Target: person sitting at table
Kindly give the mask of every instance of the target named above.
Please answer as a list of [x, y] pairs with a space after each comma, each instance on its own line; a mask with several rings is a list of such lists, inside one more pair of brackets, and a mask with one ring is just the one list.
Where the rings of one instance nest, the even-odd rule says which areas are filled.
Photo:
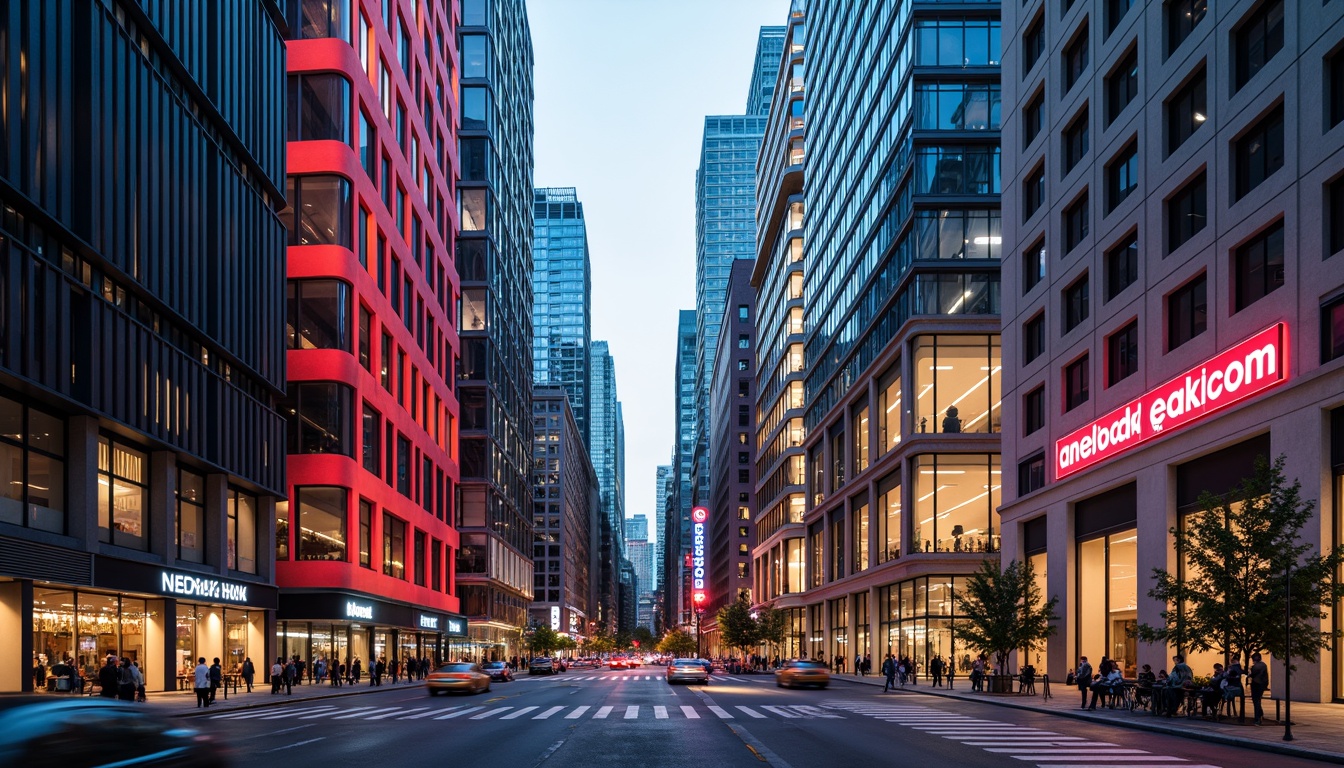
[[1102, 696], [1104, 706], [1106, 703], [1106, 697], [1109, 697], [1109, 708], [1114, 708], [1116, 694], [1123, 690], [1123, 676], [1118, 666], [1112, 664], [1105, 676], [1100, 678], [1091, 685], [1092, 699], [1088, 710], [1095, 710], [1098, 698]]
[[1213, 669], [1213, 673], [1208, 684], [1200, 688], [1200, 716], [1207, 716], [1210, 710], [1216, 711], [1222, 697], [1222, 685], [1225, 679], [1224, 665], [1215, 662]]
[[1193, 676], [1192, 670], [1186, 663], [1183, 655], [1177, 654], [1172, 658], [1176, 662], [1166, 680], [1165, 711], [1166, 717], [1173, 717], [1178, 711], [1185, 696], [1185, 686], [1192, 682]]

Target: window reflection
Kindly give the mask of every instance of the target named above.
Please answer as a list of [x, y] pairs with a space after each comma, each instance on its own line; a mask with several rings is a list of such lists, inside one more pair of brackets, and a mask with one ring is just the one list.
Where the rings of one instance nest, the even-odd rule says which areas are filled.
[[345, 143], [350, 142], [350, 83], [343, 76], [330, 73], [292, 75], [288, 77], [288, 103], [291, 107], [288, 118], [288, 142], [302, 141], [330, 140]]
[[955, 210], [920, 210], [915, 215], [916, 249], [915, 258], [923, 260], [968, 259], [1002, 259], [1001, 217], [999, 211]]
[[462, 78], [482, 78], [487, 76], [487, 37], [483, 35], [462, 35]]
[[915, 98], [915, 128], [930, 130], [982, 130], [997, 129], [1001, 127], [1001, 94], [999, 85], [946, 83], [917, 84]]
[[281, 408], [288, 421], [288, 452], [292, 454], [337, 454], [353, 456], [352, 423], [352, 388], [343, 384], [328, 382], [292, 382], [286, 399], [281, 402]]
[[286, 18], [291, 39], [339, 38], [348, 42], [349, 28], [349, 0], [286, 0]]
[[488, 190], [480, 188], [470, 189], [459, 189], [461, 222], [462, 231], [480, 231], [488, 229], [489, 204], [488, 197]]
[[305, 176], [292, 176], [287, 179], [287, 198], [289, 206], [279, 214], [288, 231], [288, 246], [321, 245], [339, 245], [351, 248], [350, 181], [335, 175], [309, 175]]

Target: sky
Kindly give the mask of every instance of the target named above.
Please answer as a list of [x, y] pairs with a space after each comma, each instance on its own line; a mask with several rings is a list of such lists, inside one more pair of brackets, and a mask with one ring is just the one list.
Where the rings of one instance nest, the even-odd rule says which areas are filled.
[[575, 187], [584, 207], [592, 266], [592, 338], [609, 341], [625, 420], [625, 512], [648, 516], [651, 539], [655, 533], [656, 467], [670, 462], [674, 439], [674, 397], [677, 312], [695, 307], [695, 185], [704, 115], [744, 113], [759, 27], [785, 24], [789, 0], [527, 0], [534, 52], [535, 186]]

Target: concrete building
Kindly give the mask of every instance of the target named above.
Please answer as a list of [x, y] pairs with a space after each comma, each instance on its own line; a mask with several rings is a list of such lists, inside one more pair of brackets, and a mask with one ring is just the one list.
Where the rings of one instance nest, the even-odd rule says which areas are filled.
[[[1004, 463], [1010, 479], [1001, 509], [1005, 557], [1031, 558], [1047, 593], [1061, 598], [1059, 631], [1033, 663], [1060, 676], [1080, 654], [1115, 657], [1128, 676], [1140, 664], [1164, 667], [1176, 649], [1138, 643], [1129, 634], [1136, 623], [1159, 625], [1163, 607], [1148, 596], [1154, 567], [1180, 574], [1184, 567], [1167, 534], [1197, 508], [1200, 491], [1226, 493], [1251, 471], [1256, 455], [1286, 458], [1285, 473], [1316, 507], [1303, 538], [1320, 549], [1338, 543], [1344, 485], [1344, 210], [1344, 56], [1344, 9], [1333, 3], [1256, 2], [1076, 3], [1071, 7], [1034, 0], [1004, 4], [1004, 175], [1004, 246], [1012, 267], [1004, 272]], [[1313, 702], [1344, 698], [1344, 667], [1337, 644], [1315, 664], [1294, 659], [1293, 695]], [[1192, 652], [1191, 665], [1202, 675], [1220, 657]], [[1329, 606], [1331, 617], [1321, 630], [1339, 629], [1340, 606]], [[1128, 409], [1135, 415], [1127, 431], [1114, 423]], [[1282, 664], [1273, 662], [1270, 681], [1277, 692]], [[1105, 446], [1094, 443], [1093, 428], [1106, 430]]]

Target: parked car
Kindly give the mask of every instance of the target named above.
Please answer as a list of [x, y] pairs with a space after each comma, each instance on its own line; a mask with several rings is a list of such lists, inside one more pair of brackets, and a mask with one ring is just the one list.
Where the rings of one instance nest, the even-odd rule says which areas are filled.
[[208, 735], [159, 713], [152, 707], [99, 698], [43, 695], [0, 697], [0, 765], [36, 768], [71, 768], [110, 764], [121, 766], [140, 765], [222, 768], [229, 763], [225, 746]]
[[489, 675], [492, 681], [509, 682], [514, 681], [514, 676], [508, 665], [502, 661], [494, 661], [485, 663], [482, 667], [482, 671]]
[[445, 664], [429, 674], [426, 679], [426, 687], [431, 698], [441, 692], [454, 691], [466, 691], [472, 694], [489, 691], [492, 677], [477, 664], [461, 662]]
[[820, 662], [803, 660], [791, 660], [785, 662], [775, 673], [777, 687], [815, 686], [821, 688], [827, 688], [830, 678], [830, 673], [826, 665]]
[[675, 659], [667, 668], [666, 679], [669, 684], [680, 682], [688, 683], [695, 682], [708, 685], [710, 680], [709, 663], [701, 659]]
[[538, 657], [531, 660], [528, 671], [529, 675], [551, 675], [557, 673], [552, 659], [545, 657]]
[[553, 658], [553, 666], [556, 671], [562, 673], [567, 672], [568, 668], [568, 664], [564, 658], [560, 657]]

